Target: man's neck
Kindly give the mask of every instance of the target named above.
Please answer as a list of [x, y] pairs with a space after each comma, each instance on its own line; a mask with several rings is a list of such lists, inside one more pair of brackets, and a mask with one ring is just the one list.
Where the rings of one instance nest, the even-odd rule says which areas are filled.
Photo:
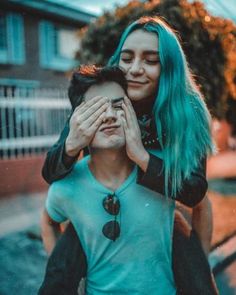
[[100, 182], [106, 187], [114, 191], [125, 181], [131, 172], [134, 166], [133, 162], [129, 159], [127, 155], [125, 150], [98, 150], [94, 151], [91, 151], [91, 158], [89, 162], [89, 167], [96, 179]]

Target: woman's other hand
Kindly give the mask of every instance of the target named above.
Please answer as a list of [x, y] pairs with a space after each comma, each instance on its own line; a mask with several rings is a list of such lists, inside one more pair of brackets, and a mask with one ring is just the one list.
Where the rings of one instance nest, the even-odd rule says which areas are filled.
[[136, 115], [134, 110], [130, 101], [127, 97], [125, 97], [123, 102], [122, 107], [124, 111], [124, 115], [122, 117], [122, 122], [125, 134], [126, 140], [126, 151], [129, 158], [139, 166], [145, 172], [147, 169], [148, 164], [150, 156], [144, 147], [141, 138], [141, 134]]

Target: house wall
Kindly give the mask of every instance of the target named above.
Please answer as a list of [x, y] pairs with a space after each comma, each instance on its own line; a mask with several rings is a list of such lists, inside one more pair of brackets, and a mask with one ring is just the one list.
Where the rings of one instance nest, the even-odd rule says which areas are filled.
[[[70, 13], [75, 16], [70, 19], [70, 15], [57, 15], [53, 9], [54, 14], [50, 13], [45, 9], [43, 13], [34, 8], [28, 8], [6, 0], [1, 0], [1, 12], [10, 13], [18, 13], [24, 18], [24, 40], [19, 40], [24, 43], [25, 54], [25, 62], [20, 61], [19, 65], [13, 64], [11, 59], [1, 59], [0, 66], [0, 96], [2, 101], [7, 98], [9, 103], [13, 102], [15, 88], [10, 86], [15, 86], [25, 88], [29, 87], [52, 88], [68, 88], [68, 79], [65, 70], [56, 70], [43, 68], [40, 63], [39, 28], [40, 21], [49, 21], [54, 24], [62, 25], [66, 29], [77, 29], [89, 22], [90, 16], [80, 12], [80, 19], [84, 18], [84, 22], [77, 21], [77, 14]], [[19, 153], [13, 158], [0, 157], [0, 162], [0, 197], [5, 197], [11, 195], [38, 192], [47, 190], [48, 186], [41, 176], [41, 171], [44, 161], [45, 155], [41, 154], [28, 154], [20, 155]], [[17, 31], [17, 27], [12, 26], [11, 22], [11, 38], [16, 41], [13, 36]], [[7, 108], [5, 115], [11, 113], [14, 119], [14, 112], [10, 112]], [[16, 91], [19, 99], [22, 93]], [[5, 136], [4, 140], [10, 140], [15, 138], [9, 138]], [[61, 61], [63, 67], [65, 59]], [[31, 98], [32, 92], [27, 98]], [[57, 116], [55, 120], [61, 119]], [[57, 98], [58, 94], [52, 97]], [[22, 97], [25, 98], [24, 91]], [[0, 124], [5, 124], [3, 120]], [[24, 113], [29, 114], [28, 110]], [[44, 98], [41, 94], [40, 98]], [[25, 135], [21, 137], [25, 139]], [[0, 156], [2, 151], [0, 149]]]
[[24, 18], [24, 26], [25, 48], [25, 63], [22, 65], [0, 64], [1, 69], [0, 74], [0, 79], [14, 79], [39, 81], [39, 87], [46, 88], [56, 88], [60, 87], [61, 88], [68, 87], [68, 78], [65, 72], [48, 69], [44, 69], [40, 66], [39, 55], [39, 22], [42, 20], [47, 20], [61, 24], [67, 28], [78, 28], [82, 26], [82, 24], [67, 23], [64, 21], [60, 23], [58, 19], [53, 18], [47, 15], [30, 11], [23, 11], [6, 8], [3, 7], [3, 11], [8, 12], [15, 12], [20, 13]]

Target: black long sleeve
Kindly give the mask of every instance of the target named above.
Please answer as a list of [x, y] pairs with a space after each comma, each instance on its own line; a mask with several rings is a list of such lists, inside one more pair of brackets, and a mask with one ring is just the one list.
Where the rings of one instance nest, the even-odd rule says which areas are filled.
[[[65, 126], [57, 142], [51, 147], [46, 156], [46, 157], [42, 170], [42, 175], [45, 180], [50, 184], [54, 181], [62, 178], [66, 176], [72, 170], [73, 166], [77, 159], [77, 157], [71, 158], [73, 157], [68, 157], [65, 153], [65, 141], [69, 133], [69, 121], [70, 117], [66, 122]], [[67, 160], [65, 164], [65, 159]]]
[[[176, 194], [175, 200], [177, 200], [189, 207], [193, 207], [197, 205], [204, 197], [206, 193], [208, 186], [206, 179], [206, 159], [203, 159], [200, 167], [196, 171], [191, 174], [191, 177], [183, 182], [181, 190]], [[137, 183], [146, 187], [152, 190], [164, 195], [164, 176], [163, 161], [155, 155], [150, 154], [150, 158], [147, 169], [145, 173], [139, 168]]]

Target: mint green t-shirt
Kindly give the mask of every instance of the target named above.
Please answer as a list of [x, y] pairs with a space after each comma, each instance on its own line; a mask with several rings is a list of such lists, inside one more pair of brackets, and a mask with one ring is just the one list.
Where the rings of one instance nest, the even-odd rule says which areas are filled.
[[124, 294], [135, 295], [171, 295], [176, 293], [172, 270], [172, 240], [174, 213], [175, 204], [172, 200], [150, 190], [136, 183], [137, 173], [137, 166], [124, 182], [115, 192], [120, 202], [120, 212], [116, 219], [120, 225], [120, 237], [114, 241], [110, 240], [103, 235], [102, 228], [108, 222], [114, 220], [114, 216], [106, 212], [102, 204], [105, 197], [113, 192], [98, 182], [89, 169], [88, 163], [89, 155], [76, 164], [72, 172], [63, 179], [53, 183], [50, 187], [46, 204], [46, 208], [51, 218], [59, 223], [69, 219], [73, 224], [80, 239], [87, 258], [88, 269], [86, 283], [86, 295], [120, 295]]

